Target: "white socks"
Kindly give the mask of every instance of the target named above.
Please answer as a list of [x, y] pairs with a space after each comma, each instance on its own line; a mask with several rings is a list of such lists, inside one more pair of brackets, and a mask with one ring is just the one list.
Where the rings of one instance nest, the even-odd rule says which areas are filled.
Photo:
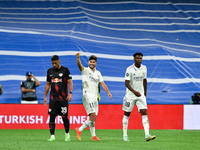
[[96, 136], [95, 131], [95, 122], [93, 121], [86, 120], [83, 124], [79, 129], [80, 132], [82, 132], [85, 128], [90, 127], [91, 136], [94, 137], [92, 136]]
[[147, 115], [143, 115], [142, 117], [142, 121], [145, 133], [145, 136], [149, 134], [149, 123], [148, 116]]
[[[149, 134], [149, 122], [148, 117], [149, 116], [145, 115], [143, 116], [142, 117], [142, 123], [144, 128], [145, 136]], [[123, 124], [123, 136], [127, 136], [128, 123], [129, 117], [128, 117], [124, 115], [122, 122]]]
[[85, 128], [89, 127], [92, 121], [86, 120], [83, 125], [79, 128], [79, 131], [82, 132]]
[[95, 122], [93, 120], [90, 125], [90, 130], [92, 138], [94, 136], [96, 136], [95, 131]]
[[122, 122], [123, 126], [123, 136], [127, 136], [127, 135], [128, 121], [129, 117], [124, 115]]

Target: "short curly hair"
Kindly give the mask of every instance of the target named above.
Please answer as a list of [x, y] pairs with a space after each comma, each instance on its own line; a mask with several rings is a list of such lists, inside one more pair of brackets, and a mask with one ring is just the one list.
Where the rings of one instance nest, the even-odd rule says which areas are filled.
[[54, 55], [51, 57], [51, 61], [59, 60], [59, 56], [58, 55]]
[[133, 55], [134, 58], [138, 55], [143, 57], [143, 54], [141, 52], [137, 52], [134, 54]]

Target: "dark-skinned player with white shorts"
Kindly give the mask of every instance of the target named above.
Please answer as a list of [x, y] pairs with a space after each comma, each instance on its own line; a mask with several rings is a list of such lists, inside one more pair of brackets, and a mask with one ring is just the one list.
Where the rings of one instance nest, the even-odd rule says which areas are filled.
[[122, 122], [123, 126], [123, 140], [125, 141], [129, 141], [127, 133], [128, 126], [128, 122], [129, 118], [134, 106], [137, 105], [139, 111], [142, 117], [142, 123], [144, 128], [145, 134], [145, 140], [148, 141], [153, 140], [157, 137], [149, 134], [149, 122], [147, 112], [147, 104], [146, 100], [147, 86], [147, 78], [146, 80], [147, 74], [147, 70], [146, 66], [141, 64], [142, 62], [143, 54], [139, 52], [138, 52], [133, 55], [135, 63], [130, 66], [126, 69], [125, 77], [126, 93], [123, 100], [123, 106], [124, 114]]

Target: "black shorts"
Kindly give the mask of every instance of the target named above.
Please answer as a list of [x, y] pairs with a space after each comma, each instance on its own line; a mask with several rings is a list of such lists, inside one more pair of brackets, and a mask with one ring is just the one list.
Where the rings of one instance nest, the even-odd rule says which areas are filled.
[[68, 102], [67, 100], [59, 101], [54, 100], [50, 100], [49, 103], [49, 107], [48, 114], [53, 115], [68, 116]]

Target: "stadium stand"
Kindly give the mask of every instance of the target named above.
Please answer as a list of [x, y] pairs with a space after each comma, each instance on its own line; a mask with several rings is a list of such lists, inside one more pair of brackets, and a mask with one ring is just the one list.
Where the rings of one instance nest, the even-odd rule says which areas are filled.
[[114, 97], [110, 101], [105, 92], [101, 89], [101, 104], [121, 104], [125, 93], [125, 85], [124, 81], [125, 69], [133, 63], [133, 53], [140, 51], [144, 54], [143, 64], [147, 66], [148, 72], [148, 77], [147, 100], [148, 104], [190, 104], [191, 95], [200, 91], [200, 41], [200, 2], [193, 0], [166, 0], [135, 1], [111, 0], [98, 1], [70, 0], [52, 1], [46, 0], [42, 1], [32, 0], [34, 1], [22, 0], [15, 1], [3, 0], [0, 3], [0, 58], [1, 62], [0, 69], [0, 84], [2, 84], [4, 91], [0, 98], [0, 103], [20, 103], [21, 94], [20, 87], [20, 82], [25, 79], [25, 72], [30, 71], [40, 80], [41, 84], [37, 89], [38, 102], [42, 104], [46, 77], [46, 70], [52, 66], [50, 59], [52, 55], [56, 54], [60, 56], [61, 64], [69, 68], [73, 77], [74, 86], [73, 99], [71, 103], [76, 104], [82, 103], [81, 85], [81, 75], [76, 64], [76, 60], [75, 53], [81, 50], [83, 55], [81, 59], [84, 65], [87, 66], [88, 58], [91, 54], [95, 54], [98, 58], [97, 70], [100, 70], [107, 85]]

